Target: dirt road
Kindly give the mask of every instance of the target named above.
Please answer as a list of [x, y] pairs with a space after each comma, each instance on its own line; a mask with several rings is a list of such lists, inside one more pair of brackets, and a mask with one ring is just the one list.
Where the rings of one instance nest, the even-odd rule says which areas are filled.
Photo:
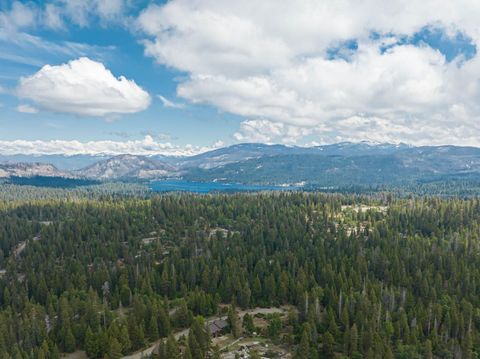
[[[237, 312], [241, 318], [247, 313], [251, 315], [260, 314], [265, 314], [284, 313], [286, 308], [278, 308], [255, 308]], [[121, 359], [142, 359], [147, 357], [151, 355], [153, 351], [158, 344], [159, 340], [155, 342], [148, 348], [132, 354], [124, 357]], [[189, 329], [184, 329], [184, 330], [174, 333], [174, 335], [177, 340], [182, 336], [187, 336], [189, 332]], [[226, 319], [226, 316], [215, 316], [217, 317], [208, 318], [208, 322], [211, 322], [215, 320], [222, 319]]]

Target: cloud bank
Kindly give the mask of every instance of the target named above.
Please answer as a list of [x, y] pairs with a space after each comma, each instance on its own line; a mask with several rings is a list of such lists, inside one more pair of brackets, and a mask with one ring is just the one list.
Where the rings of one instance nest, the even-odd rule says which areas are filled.
[[129, 80], [122, 76], [117, 78], [101, 63], [83, 57], [65, 64], [57, 66], [46, 65], [33, 75], [21, 78], [17, 90], [18, 97], [32, 100], [37, 106], [48, 111], [70, 113], [82, 116], [110, 117], [121, 114], [133, 113], [145, 110], [149, 105], [151, 100], [149, 94], [136, 84], [133, 80]]
[[234, 137], [238, 140], [256, 140], [269, 139], [293, 142], [310, 135], [327, 142], [347, 140], [402, 141], [418, 144], [437, 144], [446, 143], [480, 145], [480, 58], [477, 51], [468, 57], [460, 53], [455, 58], [424, 41], [412, 41], [424, 32], [430, 30], [440, 31], [453, 48], [459, 37], [469, 40], [473, 49], [480, 44], [480, 3], [471, 0], [445, 1], [439, 6], [438, 1], [428, 0], [420, 2], [412, 0], [323, 1], [305, 0], [289, 2], [245, 0], [240, 3], [214, 0], [174, 0], [162, 5], [151, 5], [138, 16], [137, 24], [145, 34], [145, 53], [160, 63], [187, 73], [187, 78], [178, 84], [177, 95], [195, 103], [212, 105], [221, 110], [244, 117], [245, 121]]
[[75, 155], [116, 155], [123, 154], [146, 155], [190, 156], [224, 146], [223, 142], [218, 142], [211, 146], [202, 147], [190, 145], [181, 146], [173, 144], [169, 142], [164, 143], [155, 141], [152, 136], [147, 135], [143, 139], [139, 140], [117, 141], [105, 140], [82, 142], [74, 140], [70, 141], [64, 140], [56, 140], [44, 141], [40, 140], [32, 141], [23, 140], [5, 141], [0, 141], [0, 153], [3, 155], [13, 155], [17, 154], [32, 155], [53, 155], [57, 154], [70, 156]]

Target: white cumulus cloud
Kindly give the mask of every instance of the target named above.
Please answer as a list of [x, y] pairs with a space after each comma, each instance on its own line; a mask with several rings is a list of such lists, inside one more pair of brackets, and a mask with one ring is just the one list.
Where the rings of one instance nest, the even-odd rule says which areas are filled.
[[[137, 23], [144, 33], [145, 53], [160, 63], [188, 73], [177, 87], [178, 95], [194, 103], [208, 104], [246, 119], [234, 137], [238, 140], [256, 139], [260, 141], [295, 142], [306, 136], [314, 136], [323, 141], [351, 140], [402, 141], [419, 144], [435, 144], [446, 143], [480, 145], [480, 56], [477, 52], [469, 59], [460, 55], [452, 61], [439, 51], [424, 43], [414, 43], [400, 40], [430, 28], [440, 29], [453, 43], [460, 33], [476, 47], [480, 46], [480, 2], [471, 0], [445, 1], [440, 5], [434, 0], [417, 1], [413, 0], [321, 1], [312, 0], [286, 1], [265, 0], [261, 2], [250, 0], [239, 2], [212, 0], [172, 0], [163, 5], [151, 5], [139, 15]], [[345, 42], [354, 40], [357, 45], [354, 49], [344, 47]], [[332, 55], [332, 49], [338, 49], [338, 56]]]
[[63, 112], [83, 116], [109, 117], [121, 114], [133, 113], [145, 110], [149, 105], [151, 100], [149, 94], [132, 80], [128, 80], [124, 76], [116, 77], [101, 63], [83, 57], [68, 63], [56, 66], [46, 65], [37, 72], [31, 76], [21, 78], [16, 92], [20, 98], [26, 98], [31, 100], [42, 109], [54, 112]]
[[287, 125], [280, 122], [274, 122], [266, 120], [248, 120], [242, 122], [240, 125], [240, 130], [234, 134], [234, 137], [237, 141], [244, 142], [279, 143], [292, 144], [296, 143], [300, 139], [313, 133], [312, 129], [304, 128], [297, 126]]
[[123, 141], [102, 140], [82, 142], [75, 140], [54, 140], [46, 141], [40, 140], [30, 141], [26, 140], [0, 141], [0, 153], [7, 155], [23, 154], [28, 155], [51, 155], [58, 154], [70, 156], [71, 155], [115, 155], [124, 154], [147, 155], [162, 155], [181, 156], [198, 154], [222, 146], [223, 142], [218, 142], [211, 146], [200, 147], [187, 144], [184, 146], [173, 144], [169, 142], [159, 142], [154, 140], [152, 136], [148, 135], [143, 138], [144, 139]]

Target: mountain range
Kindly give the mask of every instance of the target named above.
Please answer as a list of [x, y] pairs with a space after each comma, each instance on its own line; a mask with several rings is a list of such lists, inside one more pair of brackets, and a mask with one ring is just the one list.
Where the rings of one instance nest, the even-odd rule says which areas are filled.
[[431, 146], [415, 147], [403, 144], [395, 145], [391, 144], [347, 143], [310, 147], [257, 144], [239, 144], [188, 157], [120, 155], [112, 157], [78, 156], [49, 156], [35, 157], [25, 155], [9, 156], [0, 156], [0, 177], [6, 178], [17, 177], [56, 177], [107, 181], [116, 180], [147, 180], [171, 178], [179, 178], [192, 181], [217, 181], [265, 184], [282, 184], [305, 183], [326, 186], [396, 184], [414, 181], [428, 181], [449, 178], [480, 178], [480, 148], [452, 146]]

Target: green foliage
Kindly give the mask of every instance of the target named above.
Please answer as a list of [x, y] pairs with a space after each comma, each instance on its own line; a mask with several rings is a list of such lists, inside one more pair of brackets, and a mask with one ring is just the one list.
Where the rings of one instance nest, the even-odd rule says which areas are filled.
[[252, 334], [255, 330], [253, 319], [253, 317], [248, 313], [246, 313], [243, 317], [243, 328], [246, 333]]
[[240, 320], [236, 311], [236, 307], [233, 303], [229, 308], [228, 310], [228, 314], [227, 319], [230, 329], [231, 332], [234, 337], [234, 338], [238, 338], [241, 334]]
[[280, 332], [282, 328], [282, 322], [280, 318], [279, 314], [272, 314], [268, 319], [268, 323], [267, 330], [268, 336], [273, 339], [278, 339]]
[[[6, 201], [0, 203], [0, 357], [18, 357], [59, 358], [59, 353], [84, 349], [92, 357], [116, 358], [146, 346], [149, 342], [164, 338], [166, 355], [200, 358], [213, 354], [203, 318], [215, 316], [220, 303], [235, 303], [241, 308], [287, 304], [295, 307], [284, 322], [274, 315], [269, 317], [266, 332], [273, 338], [282, 338], [299, 358], [346, 356], [352, 358], [476, 358], [480, 342], [480, 199], [398, 198], [388, 194], [372, 197], [307, 193], [196, 195], [170, 195], [146, 199], [109, 197], [93, 199]], [[170, 333], [191, 327], [187, 344], [177, 343]], [[240, 334], [240, 318], [231, 306], [228, 317]], [[255, 330], [251, 316], [244, 315], [243, 328], [247, 334]]]

